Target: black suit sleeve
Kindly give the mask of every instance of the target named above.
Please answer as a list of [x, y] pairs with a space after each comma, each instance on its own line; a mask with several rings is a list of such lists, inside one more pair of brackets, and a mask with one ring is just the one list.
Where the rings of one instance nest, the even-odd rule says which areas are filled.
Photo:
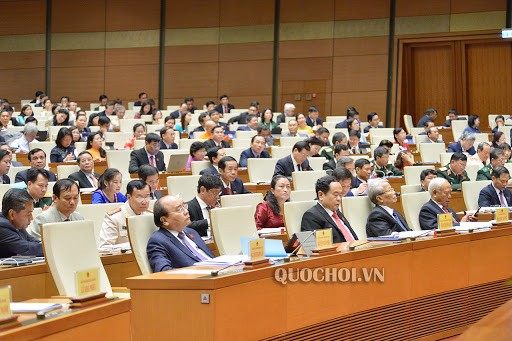
[[2, 250], [2, 254], [11, 256], [15, 255], [32, 256], [43, 256], [42, 244], [24, 230], [17, 232], [11, 230], [6, 228], [0, 228], [0, 247]]
[[312, 214], [309, 210], [303, 214], [301, 224], [301, 231], [312, 231], [325, 228], [325, 221], [322, 220], [324, 219], [319, 219], [319, 218], [316, 214]]
[[197, 231], [200, 236], [207, 236], [208, 224], [208, 223], [207, 219], [200, 219], [202, 220], [191, 221], [191, 223], [187, 226]]
[[129, 172], [130, 173], [137, 173], [139, 168], [139, 159], [137, 153], [137, 151], [133, 151], [130, 153]]
[[273, 176], [280, 175], [289, 176], [286, 172], [285, 170], [284, 163], [279, 160], [276, 164]]
[[426, 203], [421, 209], [420, 211], [419, 218], [420, 226], [422, 230], [426, 230], [437, 229], [438, 225], [437, 220], [437, 213], [434, 212]]
[[478, 204], [479, 207], [488, 207], [492, 206], [492, 201], [493, 203], [492, 197], [490, 191], [487, 190], [487, 188], [483, 188], [479, 193]]
[[391, 224], [390, 220], [386, 218], [383, 212], [377, 212], [375, 209], [369, 214], [366, 226], [367, 237], [375, 237], [389, 235], [393, 232], [393, 228], [396, 223], [392, 225]]

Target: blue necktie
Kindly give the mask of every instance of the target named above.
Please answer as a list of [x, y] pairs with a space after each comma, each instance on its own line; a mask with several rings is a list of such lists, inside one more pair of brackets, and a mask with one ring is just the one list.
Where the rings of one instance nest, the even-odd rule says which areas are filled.
[[393, 217], [401, 228], [404, 230], [402, 231], [408, 231], [408, 230], [402, 223], [395, 211], [394, 210], [392, 215]]

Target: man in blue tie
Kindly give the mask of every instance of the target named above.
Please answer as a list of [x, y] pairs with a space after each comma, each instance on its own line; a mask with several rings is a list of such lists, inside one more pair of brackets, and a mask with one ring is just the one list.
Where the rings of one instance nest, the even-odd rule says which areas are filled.
[[187, 227], [190, 223], [190, 218], [187, 206], [180, 197], [169, 196], [165, 196], [157, 200], [154, 206], [154, 222], [160, 229], [152, 234], [148, 242], [147, 249], [147, 256], [152, 269], [155, 272], [170, 270], [177, 268], [192, 266], [194, 263], [210, 259], [215, 257], [208, 247], [196, 231]]
[[403, 216], [397, 211], [392, 208], [397, 201], [397, 197], [395, 191], [389, 183], [387, 179], [380, 179], [373, 182], [368, 189], [368, 197], [376, 206], [370, 213], [367, 220], [366, 228], [367, 236], [370, 237], [375, 237], [389, 235], [393, 232], [401, 232], [410, 230]]

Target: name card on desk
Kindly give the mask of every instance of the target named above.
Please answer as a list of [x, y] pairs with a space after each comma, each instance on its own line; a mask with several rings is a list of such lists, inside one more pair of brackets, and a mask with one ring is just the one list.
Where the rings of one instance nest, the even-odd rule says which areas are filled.
[[265, 258], [265, 249], [264, 251], [265, 240], [263, 239], [256, 239], [249, 241], [249, 252], [250, 260], [253, 261]]
[[438, 227], [440, 230], [444, 230], [453, 228], [453, 217], [451, 213], [447, 213], [443, 214], [439, 214], [437, 215], [438, 219]]
[[500, 223], [509, 221], [509, 213], [508, 208], [504, 207], [505, 208], [497, 208], [495, 211], [495, 218], [497, 223]]
[[12, 317], [12, 313], [10, 308], [11, 298], [11, 286], [7, 285], [9, 286], [6, 286], [0, 287], [0, 321], [8, 319]]
[[316, 246], [317, 250], [328, 248], [332, 247], [332, 229], [324, 229], [322, 230], [317, 230], [315, 234], [316, 234]]
[[89, 296], [97, 294], [100, 292], [99, 277], [99, 268], [91, 268], [93, 269], [88, 269], [80, 271], [75, 272], [75, 276], [77, 289], [77, 297]]

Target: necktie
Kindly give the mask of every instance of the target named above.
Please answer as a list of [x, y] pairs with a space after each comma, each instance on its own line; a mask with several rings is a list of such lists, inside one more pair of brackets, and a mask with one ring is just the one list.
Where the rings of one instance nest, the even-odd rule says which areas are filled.
[[299, 164], [297, 164], [297, 169], [300, 173], [301, 169], [301, 165]]
[[260, 158], [260, 154], [258, 154], [257, 153], [256, 158]]
[[395, 211], [394, 210], [392, 215], [393, 217], [401, 228], [404, 230], [402, 231], [408, 231], [408, 230], [402, 223]]
[[506, 202], [505, 198], [503, 194], [503, 191], [501, 191], [499, 192], [500, 202], [502, 207], [508, 207], [507, 200]]
[[98, 182], [96, 178], [95, 178], [93, 174], [90, 174], [89, 176], [92, 184], [93, 184], [96, 189], [98, 186]]
[[231, 195], [231, 191], [230, 187], [225, 187], [226, 196], [227, 195]]
[[209, 259], [205, 257], [197, 251], [197, 249], [192, 245], [190, 243], [183, 232], [179, 232], [178, 236], [182, 241], [187, 248], [196, 256], [202, 261]]
[[355, 240], [354, 238], [348, 229], [336, 213], [335, 211], [332, 216], [339, 230], [340, 230], [344, 237], [347, 242], [350, 242]]
[[150, 162], [153, 167], [156, 167], [155, 160], [155, 159], [154, 155], [151, 155], [150, 158]]
[[[452, 213], [444, 206], [442, 206], [442, 210], [446, 213]], [[458, 224], [458, 222], [453, 216], [452, 214], [452, 219], [453, 223]]]
[[71, 220], [68, 218], [63, 221], [65, 222], [69, 222]]

